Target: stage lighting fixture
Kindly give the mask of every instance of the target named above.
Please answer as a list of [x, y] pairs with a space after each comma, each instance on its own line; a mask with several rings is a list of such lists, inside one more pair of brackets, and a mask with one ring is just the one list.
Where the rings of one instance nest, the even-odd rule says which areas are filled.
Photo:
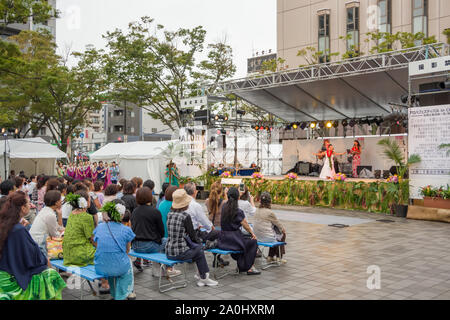
[[298, 127], [297, 123], [294, 123], [292, 126], [293, 129], [297, 129]]
[[379, 117], [375, 119], [375, 122], [377, 126], [380, 126], [382, 124], [383, 120], [383, 119]]
[[300, 127], [303, 131], [307, 126], [307, 123], [306, 122], [302, 122], [300, 125]]
[[269, 127], [267, 125], [265, 128], [266, 131], [269, 131]]
[[354, 127], [356, 124], [356, 120], [355, 119], [351, 119], [349, 123], [350, 127]]
[[219, 119], [219, 115], [215, 115], [214, 120], [218, 121]]
[[348, 125], [348, 120], [346, 119], [345, 118], [342, 122], [343, 127], [347, 127]]
[[261, 131], [265, 129], [264, 128], [262, 125], [260, 128]]
[[310, 126], [312, 129], [316, 128], [317, 124], [316, 122], [311, 122]]
[[217, 135], [220, 135], [221, 134], [221, 130], [219, 128], [217, 131]]
[[224, 117], [224, 121], [228, 121], [228, 119], [229, 119], [227, 115]]
[[372, 122], [371, 122], [369, 118], [368, 117], [365, 121], [365, 122], [367, 125], [371, 125]]
[[331, 121], [327, 121], [326, 124], [326, 128], [332, 128], [333, 124]]
[[257, 125], [253, 128], [256, 130], [259, 130], [259, 125]]
[[291, 125], [286, 125], [285, 128], [285, 130], [290, 130], [291, 129]]
[[339, 121], [334, 121], [333, 123], [333, 127], [336, 128], [338, 128], [339, 125]]

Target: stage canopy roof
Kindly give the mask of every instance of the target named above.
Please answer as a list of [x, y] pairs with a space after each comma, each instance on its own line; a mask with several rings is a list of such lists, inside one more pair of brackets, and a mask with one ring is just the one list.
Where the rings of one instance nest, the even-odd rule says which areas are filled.
[[287, 121], [293, 122], [300, 121], [314, 121], [335, 120], [368, 117], [384, 116], [392, 112], [389, 103], [399, 103], [402, 95], [408, 94], [408, 63], [445, 55], [449, 47], [440, 43], [430, 46], [425, 46], [369, 56], [365, 56], [338, 62], [322, 64], [268, 74], [253, 76], [221, 83], [220, 88], [223, 94], [233, 94], [254, 105]]

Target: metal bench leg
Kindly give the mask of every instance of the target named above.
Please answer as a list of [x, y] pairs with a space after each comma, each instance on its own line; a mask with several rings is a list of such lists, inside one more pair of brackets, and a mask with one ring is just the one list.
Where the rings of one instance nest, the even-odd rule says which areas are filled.
[[163, 270], [165, 267], [162, 263], [160, 268], [159, 283], [159, 292], [162, 293], [175, 289], [187, 287], [188, 282], [187, 278], [187, 274], [186, 263], [183, 263], [184, 278], [183, 280], [173, 281], [170, 277], [166, 276], [166, 277], [169, 282], [168, 284], [162, 284]]
[[239, 271], [235, 272], [231, 271], [226, 271], [220, 275], [219, 276], [217, 270], [219, 270], [221, 268], [225, 269], [225, 267], [220, 267], [217, 262], [216, 264], [213, 264], [213, 275], [215, 279], [215, 280], [219, 280], [223, 278], [228, 275], [239, 275]]
[[[264, 258], [265, 260], [268, 256], [269, 255], [265, 256], [264, 253], [264, 246], [261, 250], [262, 254], [262, 259], [261, 264], [260, 266], [262, 270], [265, 270], [271, 267], [277, 267], [281, 266], [281, 261], [274, 261], [268, 263], [264, 263], [263, 260]], [[280, 260], [281, 260], [281, 246], [278, 246]], [[270, 247], [269, 250], [270, 252]]]

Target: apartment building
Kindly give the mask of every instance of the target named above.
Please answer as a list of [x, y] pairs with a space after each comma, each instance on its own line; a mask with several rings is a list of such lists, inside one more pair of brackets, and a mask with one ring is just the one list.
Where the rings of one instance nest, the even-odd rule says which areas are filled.
[[[327, 54], [322, 55], [317, 62], [324, 62], [341, 60], [343, 54], [354, 48], [367, 55], [371, 48], [377, 44], [373, 41], [367, 42], [367, 33], [376, 31], [393, 33], [402, 32], [416, 33], [421, 32], [428, 36], [435, 36], [438, 42], [447, 42], [447, 37], [443, 34], [444, 30], [450, 28], [450, 0], [361, 0], [357, 1], [341, 0], [277, 0], [277, 55], [285, 60], [290, 69], [309, 64], [305, 57], [297, 55], [300, 50], [310, 47]], [[330, 56], [330, 53], [340, 53], [335, 56]]]

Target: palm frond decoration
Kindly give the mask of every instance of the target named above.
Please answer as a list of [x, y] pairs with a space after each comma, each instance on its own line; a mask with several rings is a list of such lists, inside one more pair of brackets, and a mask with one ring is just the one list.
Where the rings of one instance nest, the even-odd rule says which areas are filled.
[[388, 138], [384, 138], [378, 142], [378, 145], [383, 146], [384, 148], [383, 152], [385, 156], [395, 162], [397, 165], [402, 166], [404, 162], [404, 158], [403, 153], [398, 144], [394, 141]]

